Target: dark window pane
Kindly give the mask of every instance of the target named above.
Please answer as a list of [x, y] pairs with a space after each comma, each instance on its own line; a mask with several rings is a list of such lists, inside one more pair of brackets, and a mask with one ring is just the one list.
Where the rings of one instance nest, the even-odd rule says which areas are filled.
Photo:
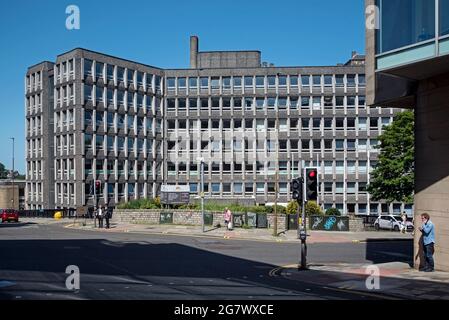
[[439, 8], [440, 16], [440, 35], [448, 35], [449, 33], [449, 0], [440, 0]]
[[377, 47], [378, 53], [385, 52], [431, 39], [435, 37], [435, 0], [377, 0], [381, 11], [380, 24], [382, 28], [377, 33]]

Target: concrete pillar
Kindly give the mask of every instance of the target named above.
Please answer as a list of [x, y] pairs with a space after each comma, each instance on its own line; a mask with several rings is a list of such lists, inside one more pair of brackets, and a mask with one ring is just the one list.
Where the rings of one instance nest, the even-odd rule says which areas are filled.
[[[435, 266], [437, 270], [449, 271], [449, 129], [449, 73], [440, 76], [420, 81], [416, 98], [415, 123], [415, 228], [418, 228], [421, 224], [420, 214], [427, 212], [435, 226], [436, 235], [435, 258]], [[420, 241], [421, 233], [416, 229], [414, 251], [414, 266], [418, 267], [423, 265], [422, 246]]]
[[198, 58], [199, 46], [199, 40], [197, 36], [191, 36], [190, 39], [190, 68], [193, 69], [197, 69]]

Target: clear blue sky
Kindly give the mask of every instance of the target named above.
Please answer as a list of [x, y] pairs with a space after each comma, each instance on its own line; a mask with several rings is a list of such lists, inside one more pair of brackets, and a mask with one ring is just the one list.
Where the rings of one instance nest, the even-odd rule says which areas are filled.
[[[174, 1], [132, 0], [125, 1], [107, 0], [57, 0], [17, 0], [13, 1], [0, 1], [0, 106], [1, 110], [0, 139], [0, 162], [11, 168], [11, 136], [16, 137], [16, 167], [21, 173], [25, 170], [24, 107], [24, 77], [27, 67], [45, 60], [54, 61], [57, 55], [78, 46], [163, 68], [187, 68], [189, 64], [189, 36], [196, 33], [200, 38], [200, 51], [227, 50], [261, 50], [263, 61], [271, 62], [278, 66], [332, 65], [349, 60], [352, 49], [364, 53], [364, 0], [346, 0], [342, 1], [328, 0], [315, 1], [307, 0], [279, 0], [275, 1], [259, 0], [229, 0], [225, 1], [207, 0]], [[81, 20], [81, 29], [69, 31], [65, 27], [66, 7], [73, 4], [80, 8]]]

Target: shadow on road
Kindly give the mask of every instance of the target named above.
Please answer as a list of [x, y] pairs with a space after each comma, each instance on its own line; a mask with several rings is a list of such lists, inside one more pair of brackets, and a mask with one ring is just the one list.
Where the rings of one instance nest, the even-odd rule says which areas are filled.
[[26, 226], [37, 225], [37, 223], [29, 222], [22, 222], [18, 221], [20, 222], [8, 222], [0, 223], [0, 228], [17, 228]]
[[[0, 280], [24, 283], [24, 286], [32, 284], [30, 291], [44, 295], [47, 291], [42, 285], [53, 282], [57, 284], [64, 290], [65, 270], [68, 265], [75, 265], [79, 267], [82, 276], [87, 275], [95, 280], [91, 284], [107, 286], [114, 277], [142, 285], [140, 299], [154, 299], [154, 293], [144, 286], [146, 282], [176, 279], [184, 281], [195, 280], [195, 284], [163, 285], [173, 291], [159, 291], [156, 299], [184, 299], [193, 297], [197, 299], [221, 299], [228, 296], [233, 298], [248, 299], [248, 295], [245, 291], [252, 291], [252, 296], [256, 290], [258, 299], [299, 299], [306, 297], [312, 297], [330, 299], [382, 299], [382, 292], [375, 297], [355, 292], [328, 289], [332, 282], [342, 281], [342, 273], [335, 273], [327, 271], [313, 271], [304, 279], [293, 280], [277, 275], [269, 276], [269, 272], [278, 266], [234, 257], [176, 243], [152, 243], [148, 241], [112, 241], [104, 239], [67, 239], [63, 240], [0, 240]], [[367, 245], [367, 256], [376, 263], [390, 261], [408, 261], [410, 257], [408, 253], [404, 257], [390, 254], [377, 246], [376, 242], [369, 241]], [[9, 291], [14, 287], [0, 288], [0, 299], [10, 299], [18, 292]], [[120, 291], [107, 299], [130, 299], [126, 292]], [[105, 299], [94, 292], [84, 292], [84, 299]], [[427, 286], [426, 281], [415, 281], [416, 286]], [[235, 246], [235, 243], [221, 243], [222, 247]], [[196, 284], [199, 278], [204, 280], [202, 284]], [[352, 275], [346, 275], [345, 279], [352, 279]], [[211, 278], [215, 281], [206, 284]]]
[[373, 264], [376, 264], [392, 262], [402, 262], [407, 263], [411, 266], [413, 266], [413, 239], [397, 239], [385, 241], [386, 240], [372, 239], [366, 239], [366, 260], [372, 261]]

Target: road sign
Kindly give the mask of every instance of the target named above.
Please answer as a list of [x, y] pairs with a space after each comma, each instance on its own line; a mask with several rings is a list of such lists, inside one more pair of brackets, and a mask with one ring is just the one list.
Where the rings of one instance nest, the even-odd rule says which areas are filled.
[[188, 204], [190, 201], [190, 189], [188, 185], [180, 185], [176, 186], [168, 185], [164, 185], [162, 186], [161, 187], [161, 203], [166, 204]]

